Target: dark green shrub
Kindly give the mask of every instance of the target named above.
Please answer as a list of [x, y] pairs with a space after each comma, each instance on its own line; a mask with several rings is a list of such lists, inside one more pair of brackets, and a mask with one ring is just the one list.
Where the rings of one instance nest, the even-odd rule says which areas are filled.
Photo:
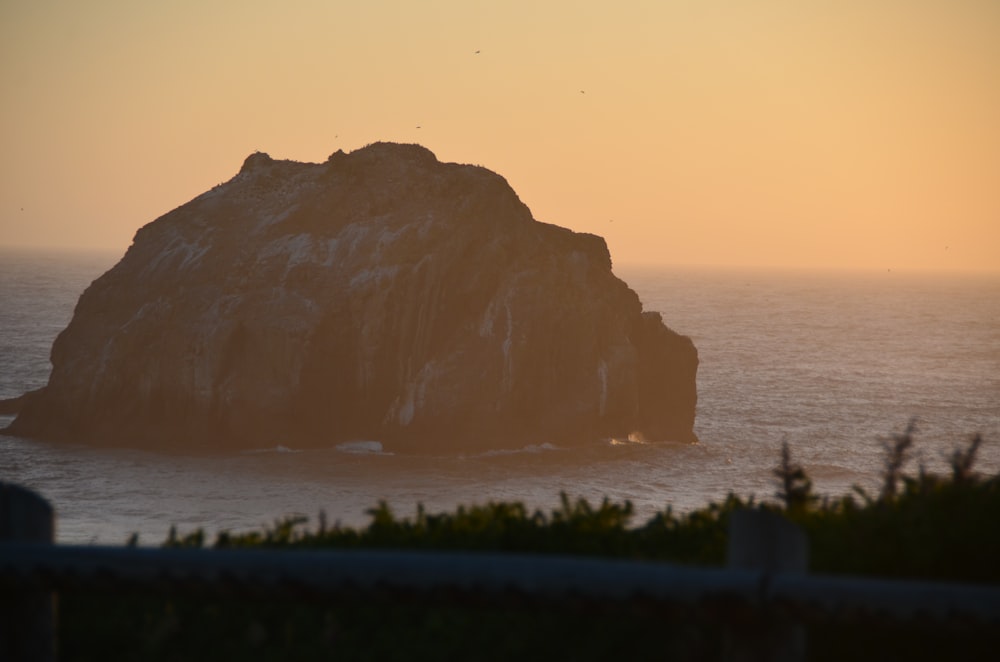
[[[542, 604], [517, 599], [471, 602], [451, 596], [355, 595], [328, 604], [176, 598], [68, 593], [61, 597], [60, 646], [64, 659], [255, 659], [513, 659], [720, 659], [723, 626], [711, 613], [638, 604], [597, 605], [586, 601]], [[982, 439], [978, 436], [951, 456], [952, 476], [906, 475], [903, 470], [915, 427], [911, 425], [885, 445], [887, 456], [883, 487], [877, 499], [856, 488], [856, 494], [818, 503], [804, 467], [793, 463], [786, 443], [775, 474], [785, 515], [803, 527], [810, 540], [810, 572], [1000, 584], [1000, 477], [977, 476], [972, 467]], [[462, 507], [451, 513], [428, 514], [419, 504], [414, 518], [398, 518], [383, 501], [370, 511], [371, 523], [363, 529], [327, 527], [322, 514], [315, 532], [304, 518], [287, 518], [259, 532], [240, 534], [218, 533], [212, 547], [431, 549], [586, 555], [718, 566], [725, 562], [728, 520], [734, 510], [753, 507], [782, 508], [732, 496], [685, 515], [667, 508], [638, 526], [631, 526], [634, 506], [603, 500], [599, 506], [562, 494], [560, 505], [549, 512], [527, 510], [521, 503], [492, 503]], [[890, 659], [974, 659], [1000, 643], [993, 631], [885, 623], [842, 625], [810, 624], [810, 659]], [[181, 536], [172, 529], [165, 546], [204, 547], [207, 538], [201, 530]]]

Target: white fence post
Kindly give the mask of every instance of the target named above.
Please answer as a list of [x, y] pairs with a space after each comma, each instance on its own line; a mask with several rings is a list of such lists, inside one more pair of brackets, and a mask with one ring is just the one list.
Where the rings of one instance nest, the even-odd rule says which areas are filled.
[[[801, 529], [780, 515], [769, 511], [756, 509], [752, 510], [739, 510], [732, 513], [729, 525], [729, 537], [727, 553], [727, 567], [733, 569], [761, 571], [760, 600], [768, 602], [770, 577], [773, 573], [794, 574], [806, 574], [808, 565], [808, 540]], [[763, 617], [754, 617], [727, 627], [724, 658], [730, 662], [748, 662], [767, 661], [796, 662], [805, 659], [805, 629], [772, 605], [763, 603], [758, 611]]]
[[[48, 590], [34, 591], [30, 590], [5, 591], [0, 597], [0, 659], [48, 662], [55, 660], [54, 594]], [[52, 544], [54, 537], [54, 519], [52, 507], [45, 499], [27, 489], [10, 483], [0, 482], [0, 554], [5, 543], [39, 543]]]

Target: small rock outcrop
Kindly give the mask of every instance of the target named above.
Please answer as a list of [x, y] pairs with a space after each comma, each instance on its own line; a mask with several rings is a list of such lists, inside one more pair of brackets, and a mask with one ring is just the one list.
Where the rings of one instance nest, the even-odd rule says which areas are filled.
[[356, 439], [381, 440], [388, 450], [455, 452], [547, 442], [566, 445], [639, 432], [649, 439], [694, 441], [697, 353], [690, 339], [665, 327], [658, 313], [644, 311], [636, 293], [614, 275], [604, 239], [536, 221], [504, 179], [483, 167], [443, 163], [421, 146], [379, 143], [314, 164], [274, 160], [262, 152], [249, 156], [237, 176], [141, 228], [121, 261], [83, 292], [71, 322], [53, 343], [49, 384], [23, 401], [6, 434], [98, 444], [214, 450], [225, 447], [324, 446]]

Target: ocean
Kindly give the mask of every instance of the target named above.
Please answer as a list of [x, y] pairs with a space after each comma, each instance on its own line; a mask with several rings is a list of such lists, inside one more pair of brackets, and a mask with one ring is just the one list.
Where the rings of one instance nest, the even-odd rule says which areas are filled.
[[[616, 266], [615, 273], [637, 291], [647, 310], [659, 310], [670, 327], [693, 338], [700, 357], [696, 430], [700, 443], [600, 443], [569, 449], [532, 439], [519, 450], [428, 457], [384, 453], [374, 443], [309, 450], [281, 447], [193, 455], [91, 447], [0, 436], [0, 480], [30, 487], [49, 499], [57, 511], [57, 541], [68, 543], [121, 544], [134, 532], [143, 544], [160, 544], [174, 525], [182, 534], [202, 527], [209, 535], [258, 529], [286, 516], [305, 515], [314, 527], [322, 510], [328, 522], [361, 527], [369, 522], [368, 510], [384, 500], [398, 516], [413, 516], [419, 503], [432, 513], [493, 501], [517, 501], [546, 511], [558, 507], [562, 491], [572, 499], [633, 501], [637, 526], [668, 506], [684, 513], [734, 494], [759, 500], [774, 500], [774, 476], [782, 442], [789, 443], [793, 460], [805, 467], [818, 494], [838, 497], [857, 486], [876, 493], [884, 460], [883, 441], [916, 421], [916, 440], [908, 470], [948, 471], [948, 455], [977, 432], [986, 438], [976, 467], [985, 474], [1000, 472], [1000, 275], [938, 275], [898, 272], [835, 272]], [[47, 383], [51, 342], [70, 320], [77, 299], [89, 283], [113, 265], [121, 255], [1, 250], [0, 255], [0, 398], [13, 397]], [[12, 419], [0, 416], [0, 428]]]

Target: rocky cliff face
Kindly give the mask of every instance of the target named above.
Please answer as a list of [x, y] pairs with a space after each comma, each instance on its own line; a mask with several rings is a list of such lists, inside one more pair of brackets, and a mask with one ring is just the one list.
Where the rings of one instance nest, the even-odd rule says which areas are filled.
[[261, 152], [249, 156], [237, 176], [140, 229], [122, 260], [83, 292], [71, 322], [52, 345], [53, 370], [47, 387], [29, 397], [7, 433], [33, 437], [136, 446], [200, 448], [327, 445], [353, 439], [378, 439], [390, 450], [461, 450], [545, 442], [576, 443], [637, 432], [654, 439], [694, 441], [697, 353], [691, 341], [665, 327], [658, 313], [644, 312], [636, 294], [614, 275], [604, 239], [535, 221], [503, 178], [481, 167], [442, 163], [423, 147], [381, 143], [348, 154], [336, 152], [322, 165], [273, 160]]

